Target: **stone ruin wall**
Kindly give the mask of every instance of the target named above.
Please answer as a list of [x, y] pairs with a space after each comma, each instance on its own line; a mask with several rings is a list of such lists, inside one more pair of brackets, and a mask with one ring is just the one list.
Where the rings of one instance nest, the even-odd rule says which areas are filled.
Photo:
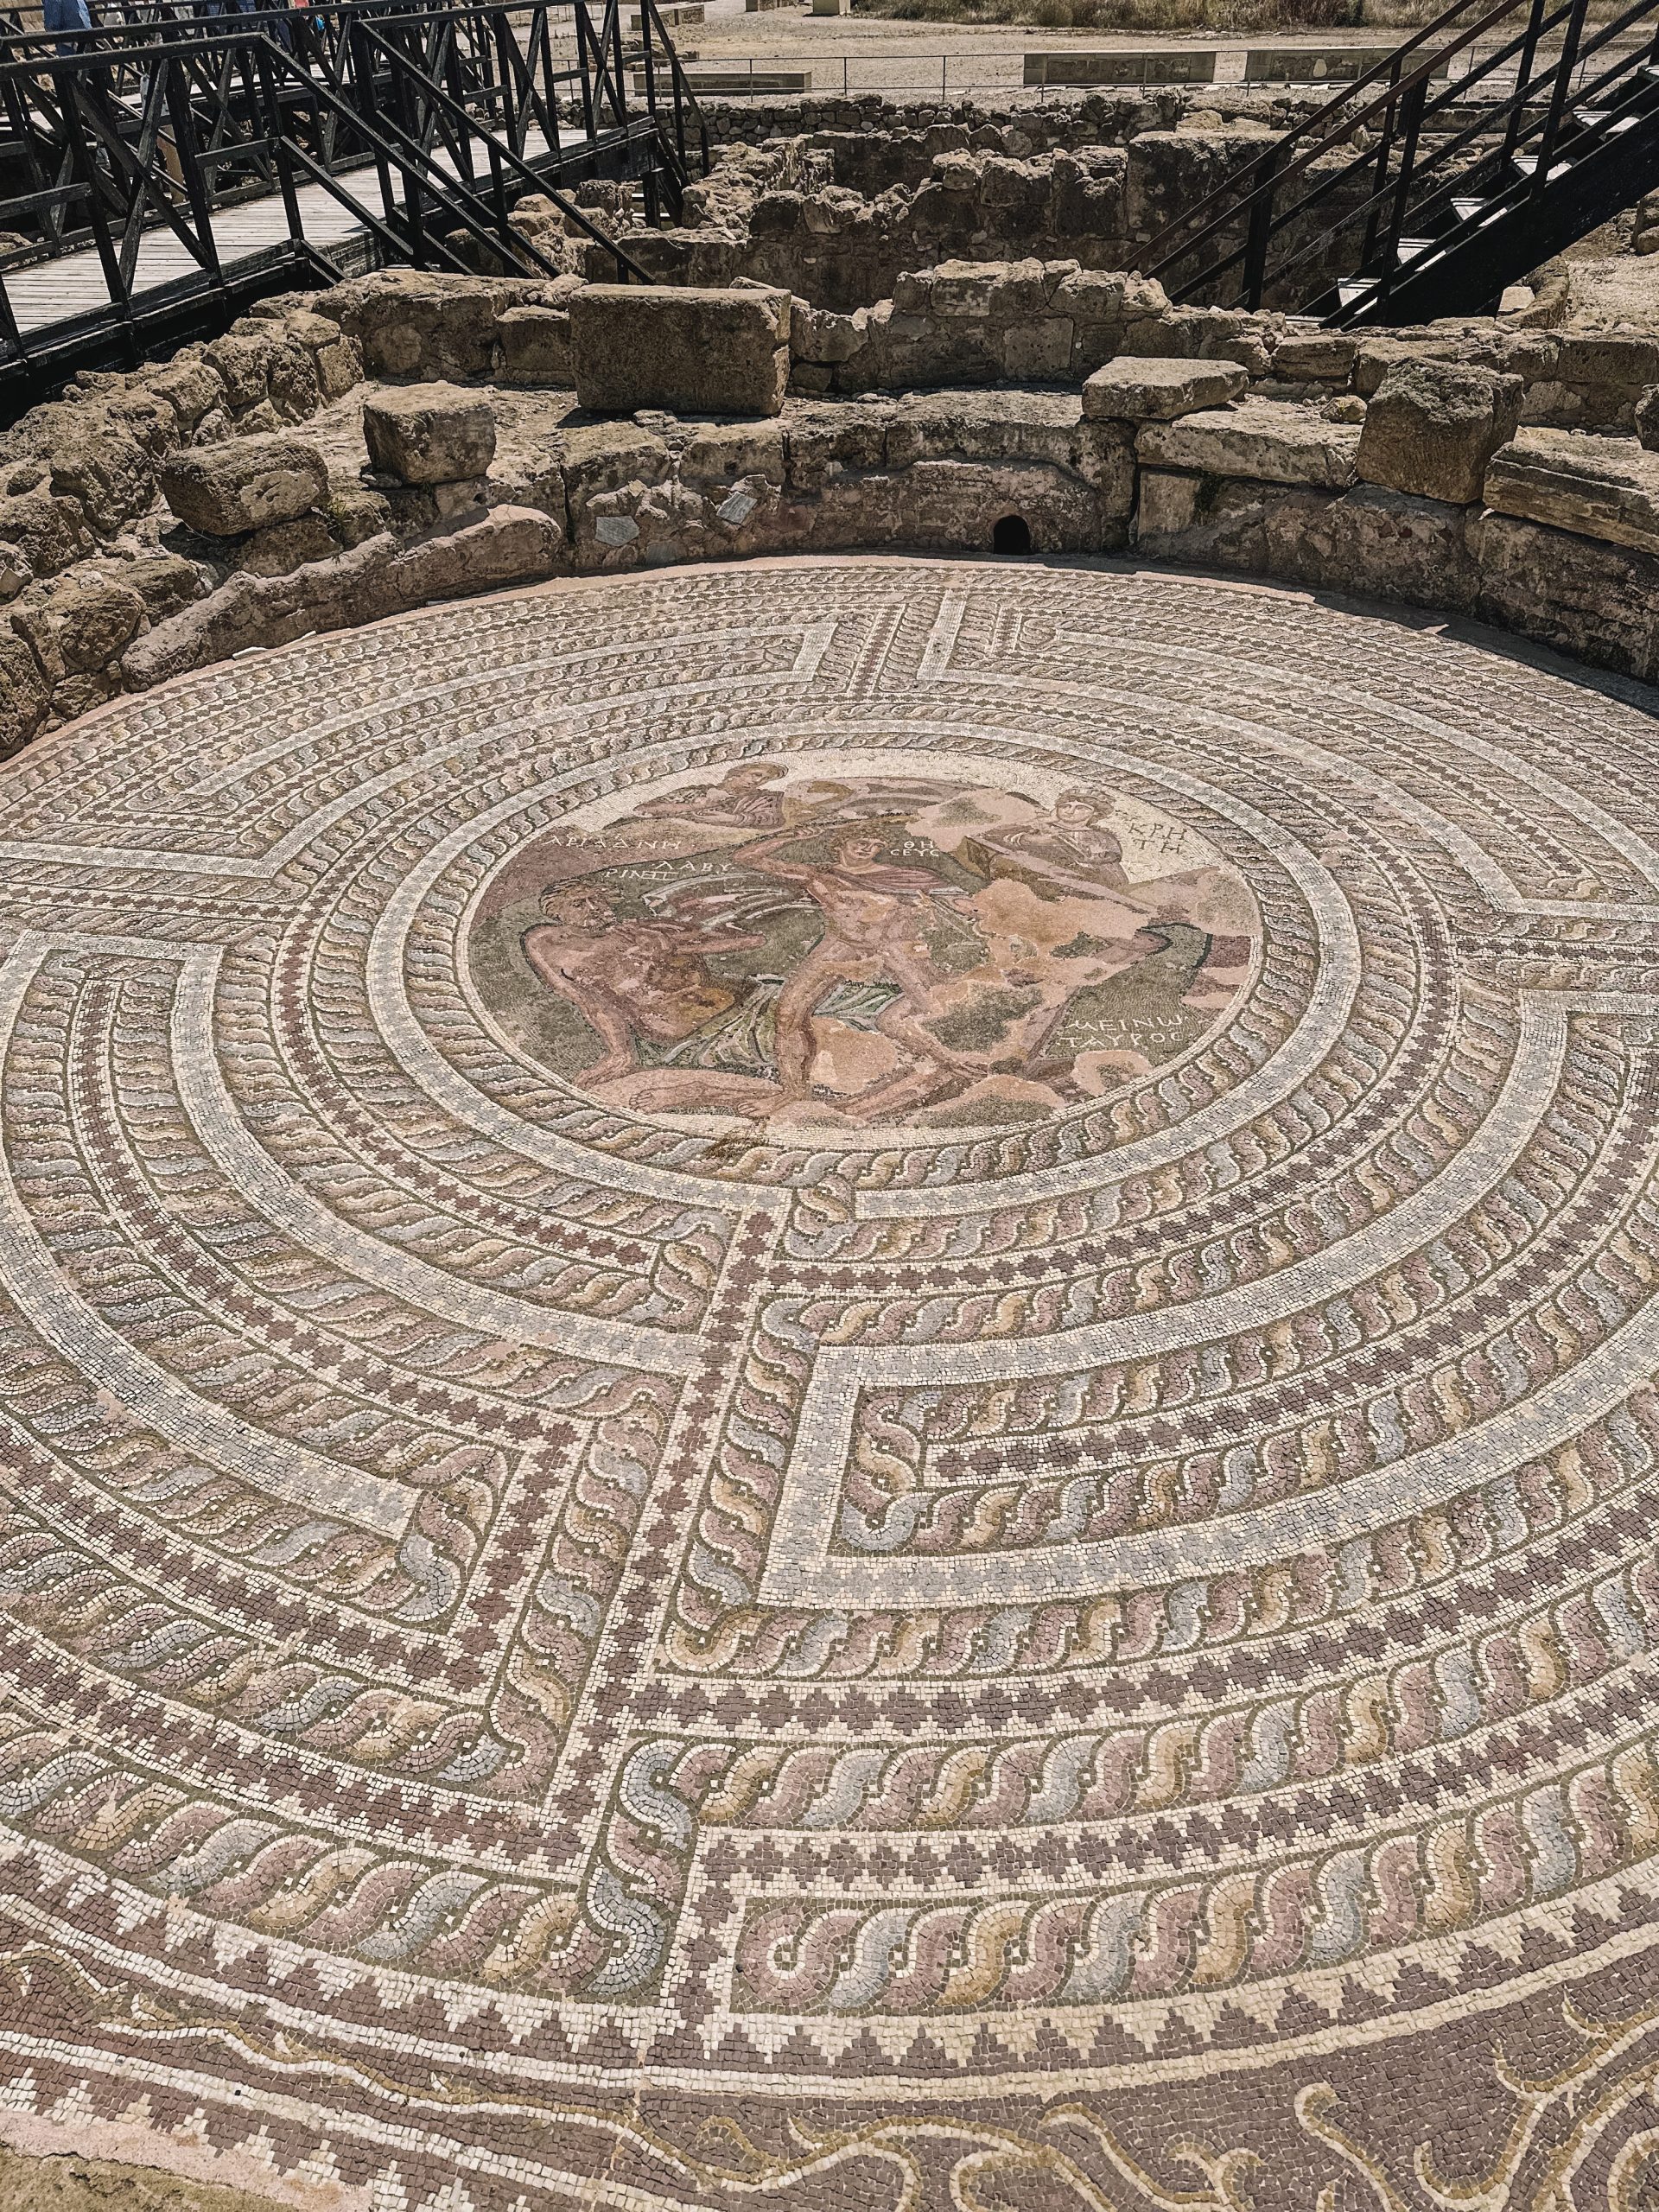
[[[1659, 333], [1516, 328], [1491, 319], [1354, 340], [1276, 315], [1170, 307], [1155, 283], [1065, 260], [960, 261], [902, 274], [891, 299], [842, 315], [751, 283], [721, 293], [722, 312], [763, 306], [777, 336], [777, 413], [732, 421], [731, 359], [708, 348], [706, 388], [671, 410], [583, 411], [573, 391], [573, 303], [601, 295], [573, 273], [542, 283], [392, 272], [272, 302], [213, 343], [124, 376], [92, 376], [0, 437], [0, 747], [10, 747], [111, 697], [236, 653], [497, 586], [673, 562], [902, 546], [985, 553], [998, 524], [1014, 517], [1046, 553], [1154, 557], [1475, 615], [1633, 676], [1659, 677], [1659, 460], [1635, 435], [1644, 394], [1659, 383]], [[480, 395], [493, 452], [447, 470], [365, 469], [364, 398], [435, 380]], [[1387, 459], [1387, 382], [1440, 362], [1463, 378], [1461, 428], [1417, 429], [1429, 459]], [[1189, 365], [1184, 399], [1114, 411], [1090, 378], [1132, 364]], [[276, 440], [299, 493], [276, 510], [247, 504], [232, 480], [259, 439]], [[187, 525], [158, 492], [181, 457], [233, 489]], [[665, 307], [690, 293], [632, 292]]]
[[[1079, 105], [1011, 118], [943, 121], [880, 130], [830, 126], [721, 147], [709, 178], [688, 189], [681, 225], [659, 230], [632, 219], [626, 189], [588, 186], [575, 195], [657, 280], [723, 285], [745, 278], [783, 286], [818, 307], [848, 312], [891, 296], [906, 273], [944, 260], [1070, 259], [1103, 271], [1135, 266], [1147, 242], [1181, 212], [1217, 187], [1290, 118], [1234, 119], [1146, 99]], [[603, 247], [578, 245], [550, 200], [520, 201], [516, 218], [556, 261], [601, 281], [613, 267]], [[1313, 261], [1311, 276], [1337, 273]]]

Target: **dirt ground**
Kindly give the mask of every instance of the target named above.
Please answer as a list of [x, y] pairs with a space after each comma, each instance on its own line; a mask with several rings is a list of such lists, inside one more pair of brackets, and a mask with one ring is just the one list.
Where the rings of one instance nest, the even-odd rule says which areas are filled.
[[904, 91], [920, 96], [930, 92], [1011, 92], [1022, 86], [1024, 54], [1075, 47], [1088, 51], [1142, 51], [1167, 47], [1216, 50], [1216, 84], [1242, 83], [1247, 48], [1390, 47], [1406, 34], [1382, 29], [1263, 33], [1185, 31], [1166, 34], [1062, 29], [1021, 24], [964, 24], [902, 22], [861, 15], [819, 17], [796, 5], [748, 14], [740, 0], [706, 0], [705, 21], [677, 28], [676, 42], [697, 56], [696, 67], [729, 65], [812, 69], [813, 92]]

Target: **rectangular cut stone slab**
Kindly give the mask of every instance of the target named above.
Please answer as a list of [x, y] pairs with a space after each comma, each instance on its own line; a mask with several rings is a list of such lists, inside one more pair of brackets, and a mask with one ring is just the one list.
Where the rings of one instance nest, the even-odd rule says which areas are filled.
[[1273, 350], [1272, 365], [1274, 375], [1285, 378], [1344, 382], [1351, 372], [1357, 349], [1357, 340], [1342, 333], [1294, 330], [1281, 337]]
[[327, 494], [327, 469], [321, 452], [311, 442], [283, 433], [229, 440], [174, 454], [158, 474], [161, 491], [172, 512], [189, 527], [207, 536], [234, 536], [290, 520], [315, 508]]
[[789, 370], [789, 293], [768, 289], [589, 285], [571, 297], [571, 339], [577, 397], [582, 406], [599, 413], [629, 413], [645, 408], [693, 414], [775, 416], [781, 411]]
[[1089, 377], [1083, 386], [1083, 413], [1087, 419], [1125, 422], [1171, 421], [1204, 410], [1216, 409], [1243, 394], [1248, 383], [1247, 371], [1236, 362], [1119, 356]]
[[493, 411], [486, 397], [441, 381], [381, 391], [365, 402], [362, 418], [365, 443], [371, 462], [377, 470], [405, 484], [437, 486], [479, 478], [487, 471], [495, 452], [496, 433]]
[[[1304, 85], [1349, 82], [1390, 60], [1394, 49], [1388, 48], [1266, 48], [1248, 50], [1244, 67], [1244, 82]], [[1443, 60], [1430, 73], [1433, 79], [1446, 74], [1450, 65]]]
[[1326, 422], [1315, 409], [1266, 400], [1248, 399], [1235, 406], [1195, 412], [1173, 422], [1147, 423], [1139, 433], [1136, 453], [1142, 465], [1262, 481], [1343, 488], [1352, 480], [1360, 432], [1357, 426]]
[[1538, 428], [1523, 430], [1493, 456], [1485, 476], [1484, 498], [1489, 509], [1580, 535], [1659, 554], [1659, 454], [1647, 452], [1633, 441]]
[[1117, 86], [1123, 85], [1205, 84], [1213, 82], [1217, 59], [1215, 49], [1164, 49], [1123, 52], [1042, 52], [1025, 54], [1023, 76], [1026, 86], [1052, 84]]

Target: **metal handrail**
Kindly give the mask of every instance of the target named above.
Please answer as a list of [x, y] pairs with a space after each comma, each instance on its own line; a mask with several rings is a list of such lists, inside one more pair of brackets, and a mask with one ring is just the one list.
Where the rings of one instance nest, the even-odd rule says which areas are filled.
[[[382, 257], [456, 270], [479, 264], [457, 250], [468, 239], [525, 276], [556, 276], [559, 266], [512, 217], [512, 203], [529, 192], [549, 196], [574, 234], [605, 250], [622, 280], [651, 282], [646, 268], [569, 194], [569, 180], [609, 174], [635, 180], [653, 221], [664, 200], [674, 213], [697, 157], [708, 167], [708, 132], [664, 29], [646, 0], [645, 46], [652, 64], [644, 98], [629, 101], [617, 0], [591, 21], [585, 0], [467, 0], [426, 10], [403, 0], [357, 0], [328, 9], [205, 16], [158, 10], [155, 19], [64, 35], [40, 30], [0, 35], [0, 114], [34, 127], [21, 194], [0, 202], [0, 227], [28, 225], [38, 258], [90, 247], [96, 254], [106, 302], [86, 317], [88, 345], [125, 329], [133, 350], [150, 294], [134, 290], [144, 232], [164, 226], [186, 251], [203, 305], [237, 289], [215, 233], [215, 211], [251, 189], [280, 194], [289, 238], [265, 257], [287, 255], [307, 282], [340, 272], [308, 237], [298, 184], [317, 185], [352, 215]], [[22, 258], [14, 253], [0, 270], [0, 379], [63, 341], [22, 330], [6, 275]], [[574, 54], [555, 53], [550, 16], [557, 12], [561, 50], [570, 30]], [[366, 168], [377, 180], [369, 194], [343, 179]], [[279, 272], [258, 270], [265, 289]]]
[[[1479, 175], [1481, 164], [1438, 184], [1433, 193], [1414, 205], [1409, 211], [1414, 220], [1421, 221], [1432, 215], [1437, 205], [1458, 194]], [[1332, 232], [1310, 240], [1277, 265], [1274, 275], [1281, 283], [1299, 268], [1313, 263], [1327, 254]], [[1535, 188], [1535, 180], [1528, 180], [1524, 187], [1518, 179], [1501, 193], [1493, 194], [1493, 202], [1518, 202], [1531, 196]], [[1391, 194], [1380, 193], [1349, 210], [1338, 230], [1351, 226]], [[1622, 77], [1629, 77], [1639, 65], [1628, 58], [1588, 89], [1591, 93], [1608, 86]], [[1440, 149], [1441, 156], [1466, 143], [1491, 126], [1484, 121], [1472, 124], [1449, 146]], [[1381, 303], [1386, 302], [1395, 274], [1394, 269], [1386, 266], [1380, 281]], [[1518, 135], [1508, 156], [1493, 156], [1497, 159], [1509, 158], [1526, 142], [1525, 133]], [[1650, 0], [1638, 0], [1638, 5], [1630, 14], [1645, 13]], [[1641, 87], [1630, 95], [1632, 101], [1638, 96]], [[1365, 162], [1353, 164], [1354, 169], [1364, 166]], [[1344, 178], [1337, 178], [1332, 184], [1340, 184]], [[1366, 267], [1370, 256], [1358, 265]]]
[[[1586, 0], [1500, 0], [1408, 70], [1401, 59], [1463, 12], [1471, 0], [1455, 0], [1433, 26], [1195, 204], [1157, 234], [1141, 255], [1141, 266], [1155, 277], [1186, 268], [1174, 296], [1213, 296], [1217, 281], [1236, 269], [1244, 304], [1259, 307], [1266, 289], [1328, 249], [1332, 238], [1365, 221], [1358, 270], [1376, 270], [1375, 307], [1382, 308], [1395, 280], [1408, 273], [1397, 254], [1408, 220], [1421, 224], [1496, 165], [1499, 176], [1523, 144], [1537, 144], [1536, 167], [1523, 194], [1507, 185], [1494, 199], [1540, 197], [1545, 188], [1569, 102], [1586, 103], [1586, 92], [1573, 86], [1586, 61], [1655, 14], [1655, 0], [1638, 0], [1585, 39]], [[1321, 204], [1333, 202], [1368, 169], [1373, 187], [1317, 239], [1306, 242], [1269, 270], [1271, 242]], [[1421, 155], [1426, 131], [1468, 105], [1471, 87], [1504, 70], [1516, 63], [1516, 85]], [[1430, 98], [1433, 77], [1498, 22], [1521, 19], [1522, 28]], [[1313, 168], [1376, 121], [1379, 141], [1326, 175], [1313, 177]], [[1603, 91], [1643, 67], [1646, 55], [1637, 48], [1612, 61], [1595, 84]], [[1353, 109], [1353, 94], [1387, 75], [1389, 88]], [[1562, 47], [1539, 63], [1539, 46], [1559, 28]], [[1199, 262], [1202, 248], [1230, 233], [1227, 250]], [[1471, 147], [1479, 156], [1465, 168], [1456, 165]], [[1485, 143], [1502, 125], [1501, 151]]]
[[[1276, 142], [1274, 152], [1281, 157], [1287, 147], [1306, 137], [1322, 123], [1340, 121], [1303, 153], [1274, 172], [1279, 185], [1305, 173], [1319, 156], [1390, 110], [1407, 93], [1427, 84], [1450, 58], [1472, 46], [1497, 23], [1511, 17], [1526, 0], [1495, 0], [1462, 35], [1408, 73], [1402, 68], [1402, 59], [1433, 32], [1471, 3], [1471, 0], [1456, 0], [1433, 24], [1400, 48], [1386, 64], [1379, 64]], [[1156, 275], [1232, 219], [1239, 211], [1237, 188], [1240, 172], [1219, 184], [1153, 238], [1145, 250], [1148, 274]], [[1355, 112], [1340, 114], [1357, 92], [1388, 78], [1388, 89]], [[1186, 234], [1184, 244], [1173, 244], [1192, 219], [1213, 206], [1219, 211], [1196, 232]], [[1458, 96], [1474, 75], [1489, 73], [1491, 57], [1456, 84]], [[1253, 175], [1258, 163], [1247, 165]]]

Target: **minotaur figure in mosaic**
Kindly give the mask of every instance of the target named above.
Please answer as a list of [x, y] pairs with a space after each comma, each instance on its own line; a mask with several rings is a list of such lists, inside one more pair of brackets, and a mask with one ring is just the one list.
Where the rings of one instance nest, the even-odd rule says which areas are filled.
[[539, 902], [544, 920], [524, 933], [524, 957], [538, 979], [575, 1007], [607, 1047], [602, 1057], [582, 1071], [582, 1080], [594, 1084], [627, 1074], [638, 1065], [640, 1037], [661, 1043], [676, 1043], [736, 1003], [737, 994], [711, 976], [703, 957], [709, 951], [753, 946], [760, 938], [734, 931], [705, 931], [673, 920], [621, 919], [609, 895], [591, 883], [549, 887]]

